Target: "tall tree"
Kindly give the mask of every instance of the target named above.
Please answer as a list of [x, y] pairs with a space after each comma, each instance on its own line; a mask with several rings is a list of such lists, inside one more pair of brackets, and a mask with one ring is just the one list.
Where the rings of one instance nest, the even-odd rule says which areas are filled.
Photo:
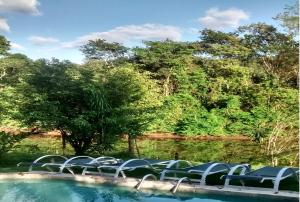
[[283, 12], [277, 15], [274, 19], [279, 21], [280, 22], [282, 26], [286, 28], [288, 32], [294, 35], [299, 35], [299, 2], [298, 0], [292, 5], [286, 5]]
[[106, 113], [108, 113], [109, 107], [106, 101], [105, 94], [100, 82], [94, 77], [94, 73], [90, 70], [79, 67], [67, 61], [61, 62], [55, 59], [51, 61], [41, 60], [36, 62], [27, 78], [25, 78], [26, 85], [21, 86], [19, 90], [23, 93], [23, 100], [19, 107], [22, 114], [20, 118], [26, 124], [48, 129], [59, 129], [63, 137], [74, 148], [76, 155], [82, 154], [92, 147], [94, 143], [98, 144], [96, 148], [101, 149], [107, 149], [115, 139], [107, 130]]
[[184, 74], [187, 67], [192, 66], [192, 62], [194, 49], [193, 44], [185, 42], [176, 42], [169, 40], [164, 41], [148, 41], [144, 42], [147, 47], [138, 47], [133, 50], [135, 62], [139, 65], [139, 67], [152, 73], [153, 77], [158, 80], [163, 88], [163, 95], [167, 96], [171, 94], [177, 90], [177, 84], [178, 78], [177, 78], [180, 74]]
[[147, 75], [136, 71], [132, 65], [127, 65], [120, 68], [116, 68], [110, 72], [105, 83], [105, 88], [107, 92], [112, 114], [111, 120], [116, 123], [115, 128], [120, 134], [128, 134], [128, 150], [130, 154], [134, 155], [134, 141], [137, 136], [144, 134], [155, 117], [155, 113], [158, 106], [159, 106], [160, 100], [158, 96], [158, 91], [155, 82], [151, 81]]
[[82, 46], [80, 50], [81, 50], [86, 57], [87, 59], [91, 60], [95, 59], [98, 60], [102, 60], [106, 62], [107, 64], [114, 65], [114, 63], [125, 59], [128, 54], [128, 48], [116, 42], [110, 43], [103, 39], [98, 39], [94, 40], [91, 40], [86, 44]]
[[10, 48], [10, 44], [9, 42], [4, 36], [0, 35], [0, 56], [2, 55], [6, 55], [8, 52]]
[[15, 87], [22, 82], [22, 76], [25, 75], [30, 66], [32, 61], [24, 55], [20, 54], [11, 54], [8, 52], [10, 49], [10, 45], [8, 41], [2, 36], [0, 36], [0, 113], [0, 123], [5, 120], [13, 125], [17, 124], [13, 117], [14, 114], [18, 113], [18, 110], [16, 108], [18, 100], [18, 96], [16, 92]]
[[240, 63], [246, 60], [250, 53], [250, 49], [241, 43], [241, 38], [235, 33], [225, 33], [220, 31], [216, 31], [207, 29], [205, 29], [200, 32], [200, 40], [197, 44], [200, 57], [202, 53], [203, 58], [217, 60], [226, 62], [231, 63]]
[[271, 25], [268, 25], [264, 23], [253, 24], [239, 27], [238, 31], [242, 38], [242, 43], [251, 50], [251, 60], [262, 66], [268, 72], [277, 76], [283, 80], [287, 84], [293, 86], [297, 86], [298, 65], [299, 63], [298, 59], [299, 55], [298, 50], [299, 43], [290, 35], [287, 35], [278, 31], [276, 28]]

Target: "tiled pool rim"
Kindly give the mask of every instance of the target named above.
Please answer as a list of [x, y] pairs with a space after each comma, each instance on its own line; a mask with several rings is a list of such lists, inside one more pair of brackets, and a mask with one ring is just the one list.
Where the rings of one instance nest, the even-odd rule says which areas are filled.
[[[103, 184], [107, 184], [119, 186], [130, 187], [135, 190], [134, 186], [139, 182], [139, 179], [133, 178], [118, 178], [99, 176], [71, 175], [73, 174], [61, 174], [45, 172], [16, 172], [14, 173], [0, 173], [0, 180], [27, 180], [49, 179], [62, 180], [69, 180], [84, 183]], [[213, 192], [237, 195], [250, 196], [265, 196], [277, 198], [295, 199], [299, 199], [299, 192], [291, 191], [280, 191], [276, 194], [273, 193], [271, 189], [263, 188], [250, 187], [232, 186], [225, 188], [218, 186], [199, 186], [194, 184], [192, 185], [186, 183], [182, 183], [177, 191], [181, 192], [185, 192], [202, 193]], [[169, 181], [159, 181], [147, 180], [142, 184], [141, 190], [152, 190], [169, 191], [175, 184], [175, 182]]]

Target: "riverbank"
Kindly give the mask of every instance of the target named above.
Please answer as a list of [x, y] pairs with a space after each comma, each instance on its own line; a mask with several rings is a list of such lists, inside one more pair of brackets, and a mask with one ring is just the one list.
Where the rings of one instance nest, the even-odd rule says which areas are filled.
[[145, 139], [152, 140], [201, 140], [205, 141], [216, 140], [232, 141], [230, 140], [239, 141], [249, 141], [252, 139], [250, 138], [242, 135], [228, 136], [221, 136], [197, 135], [193, 136], [179, 135], [171, 133], [150, 133], [138, 137], [138, 139], [145, 140]]
[[[193, 135], [195, 136], [179, 135], [174, 133], [162, 132], [155, 132], [151, 133], [147, 133], [143, 135], [139, 135], [137, 139], [142, 140], [189, 140], [210, 141], [216, 141], [220, 140], [227, 141], [250, 141], [251, 139], [250, 137], [243, 135], [234, 135], [230, 136], [222, 135]], [[34, 129], [24, 129], [8, 127], [0, 127], [0, 131], [2, 131], [13, 134], [27, 133], [30, 137], [34, 138], [55, 137], [61, 137], [61, 135], [60, 131], [56, 130], [45, 132], [40, 130]], [[126, 138], [126, 135], [124, 135], [124, 138]]]

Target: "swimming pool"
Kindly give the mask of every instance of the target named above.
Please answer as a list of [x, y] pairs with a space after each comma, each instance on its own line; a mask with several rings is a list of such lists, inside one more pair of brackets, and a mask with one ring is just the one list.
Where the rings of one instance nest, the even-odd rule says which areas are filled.
[[82, 202], [90, 201], [99, 202], [145, 202], [175, 202], [180, 201], [195, 202], [199, 201], [204, 202], [253, 202], [262, 200], [265, 202], [277, 202], [298, 201], [295, 199], [279, 199], [266, 197], [240, 196], [226, 194], [198, 193], [180, 193], [173, 195], [167, 192], [160, 192], [148, 191], [138, 192], [133, 189], [117, 186], [101, 185], [81, 183], [64, 180], [0, 180], [0, 202], [19, 202], [28, 201], [33, 202], [37, 201], [58, 202], [69, 202], [67, 201]]

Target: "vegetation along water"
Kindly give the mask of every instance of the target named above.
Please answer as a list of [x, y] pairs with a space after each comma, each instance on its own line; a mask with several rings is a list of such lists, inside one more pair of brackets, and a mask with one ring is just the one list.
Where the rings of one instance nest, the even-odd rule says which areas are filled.
[[[233, 32], [227, 32], [205, 29], [199, 31], [199, 39], [194, 41], [145, 41], [142, 46], [128, 47], [116, 42], [110, 42], [100, 38], [89, 41], [79, 48], [86, 58], [84, 64], [77, 64], [64, 60], [53, 59], [49, 60], [43, 59], [33, 60], [22, 54], [10, 52], [11, 44], [4, 36], [0, 36], [0, 125], [27, 128], [27, 132], [15, 136], [7, 132], [0, 132], [0, 158], [9, 160], [13, 155], [25, 158], [29, 153], [17, 153], [19, 147], [24, 147], [25, 138], [39, 130], [48, 131], [59, 130], [62, 141], [55, 142], [65, 149], [72, 147], [73, 154], [107, 154], [111, 152], [119, 156], [127, 152], [132, 156], [142, 155], [155, 158], [171, 158], [176, 151], [182, 158], [198, 161], [208, 161], [212, 160], [245, 162], [261, 164], [282, 165], [295, 165], [299, 158], [298, 149], [299, 108], [298, 100], [299, 32], [298, 4], [289, 6], [275, 18], [283, 27], [279, 29], [269, 24], [260, 22], [238, 27]], [[233, 137], [239, 135], [246, 136], [252, 140], [246, 142], [222, 141], [141, 141], [136, 139], [144, 134], [158, 131], [175, 133], [185, 137], [198, 136], [216, 136]], [[37, 138], [35, 143], [31, 140], [28, 148], [38, 152], [44, 143]], [[125, 133], [128, 137], [126, 148], [122, 139]], [[53, 153], [52, 149], [45, 149], [41, 153]]]

